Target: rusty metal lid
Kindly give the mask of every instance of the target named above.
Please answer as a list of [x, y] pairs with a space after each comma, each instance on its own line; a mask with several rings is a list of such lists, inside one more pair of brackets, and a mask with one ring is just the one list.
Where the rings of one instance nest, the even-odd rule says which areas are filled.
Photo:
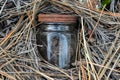
[[61, 14], [39, 14], [38, 17], [38, 21], [41, 22], [51, 22], [64, 23], [76, 23], [77, 17], [73, 16], [74, 15]]

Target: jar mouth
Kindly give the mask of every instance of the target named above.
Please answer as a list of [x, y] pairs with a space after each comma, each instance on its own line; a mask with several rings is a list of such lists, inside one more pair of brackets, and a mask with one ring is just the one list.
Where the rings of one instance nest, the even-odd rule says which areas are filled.
[[64, 31], [73, 32], [75, 30], [74, 27], [75, 26], [71, 26], [63, 25], [65, 26], [59, 25], [47, 25], [47, 27], [43, 25], [42, 26], [41, 28], [40, 26], [40, 30], [43, 31], [49, 31], [53, 32], [51, 31], [56, 32], [56, 31], [59, 32]]
[[38, 20], [39, 22], [52, 23], [76, 23], [77, 19], [77, 17], [72, 15], [62, 14], [38, 14]]

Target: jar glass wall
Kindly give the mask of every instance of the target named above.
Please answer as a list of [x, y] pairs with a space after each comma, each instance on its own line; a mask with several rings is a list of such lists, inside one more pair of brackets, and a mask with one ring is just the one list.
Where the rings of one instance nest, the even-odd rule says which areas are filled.
[[70, 67], [71, 63], [74, 62], [75, 58], [76, 44], [77, 40], [76, 42], [76, 35], [75, 31], [76, 33], [75, 26], [76, 28], [76, 23], [68, 23], [52, 22], [46, 22], [48, 23], [43, 23], [38, 26], [40, 27], [37, 27], [37, 43], [40, 45], [42, 45], [42, 47], [40, 47], [38, 45], [38, 49], [42, 57], [46, 60], [52, 64], [61, 68], [66, 68]]

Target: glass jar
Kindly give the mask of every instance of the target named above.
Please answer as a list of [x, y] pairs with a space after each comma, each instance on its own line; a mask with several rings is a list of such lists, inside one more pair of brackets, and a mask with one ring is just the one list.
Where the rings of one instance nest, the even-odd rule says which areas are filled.
[[37, 27], [37, 41], [38, 45], [41, 45], [43, 46], [41, 47], [38, 46], [38, 49], [42, 57], [46, 60], [52, 64], [57, 66], [61, 68], [66, 68], [70, 67], [71, 63], [74, 62], [75, 58], [76, 44], [77, 40], [76, 42], [76, 32], [75, 34], [76, 30], [75, 28], [76, 26], [76, 19], [77, 21], [76, 17], [69, 15], [50, 14], [39, 14], [38, 17], [38, 21], [42, 23]]

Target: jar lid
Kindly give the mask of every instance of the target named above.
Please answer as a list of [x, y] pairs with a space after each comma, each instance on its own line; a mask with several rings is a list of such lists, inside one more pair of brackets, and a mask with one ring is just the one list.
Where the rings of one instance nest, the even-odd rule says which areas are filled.
[[76, 23], [77, 17], [73, 16], [74, 15], [61, 14], [39, 14], [38, 17], [38, 21], [41, 22], [53, 22], [66, 23]]

